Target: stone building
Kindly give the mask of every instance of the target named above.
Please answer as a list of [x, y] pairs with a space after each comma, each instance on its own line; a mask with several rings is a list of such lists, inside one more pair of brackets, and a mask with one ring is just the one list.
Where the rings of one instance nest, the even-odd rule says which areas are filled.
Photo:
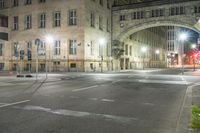
[[[0, 70], [19, 70], [17, 71], [31, 70], [34, 72], [37, 67], [41, 71], [45, 71], [46, 67], [50, 71], [92, 71], [109, 70], [111, 65], [110, 57], [111, 53], [111, 10], [112, 0], [44, 0], [0, 0], [0, 16], [1, 20], [0, 33], [0, 50], [4, 51], [0, 56]], [[2, 24], [8, 22], [7, 26]], [[3, 35], [8, 36], [7, 40]], [[49, 41], [46, 41], [48, 37]], [[37, 63], [37, 58], [38, 60], [38, 66]]]

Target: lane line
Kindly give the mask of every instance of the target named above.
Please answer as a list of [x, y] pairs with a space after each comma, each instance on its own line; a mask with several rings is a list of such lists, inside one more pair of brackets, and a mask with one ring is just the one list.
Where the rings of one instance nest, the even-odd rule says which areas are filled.
[[40, 107], [42, 106], [36, 106], [28, 105], [24, 107], [14, 107], [17, 109], [21, 109], [31, 111], [41, 111], [54, 114], [66, 116], [79, 117], [83, 117], [95, 119], [95, 118], [107, 120], [109, 119], [117, 122], [124, 123], [131, 123], [133, 121], [137, 121], [138, 119], [133, 117], [129, 117], [119, 116], [104, 114], [92, 113], [88, 112], [76, 111], [64, 109], [58, 109], [54, 110], [50, 108]]
[[101, 101], [106, 102], [115, 102], [115, 100], [109, 99], [101, 99]]
[[185, 85], [189, 84], [189, 82], [183, 81], [168, 81], [154, 80], [147, 80], [143, 79], [145, 80], [138, 80], [138, 82], [147, 83], [153, 83], [166, 84], [174, 84]]
[[98, 85], [94, 85], [95, 86], [84, 87], [86, 88], [75, 89], [71, 91], [74, 92], [82, 91], [94, 88], [98, 87]]
[[23, 100], [25, 101], [21, 101], [12, 103], [5, 104], [0, 106], [0, 108], [11, 106], [20, 104], [25, 103], [31, 101], [29, 100]]

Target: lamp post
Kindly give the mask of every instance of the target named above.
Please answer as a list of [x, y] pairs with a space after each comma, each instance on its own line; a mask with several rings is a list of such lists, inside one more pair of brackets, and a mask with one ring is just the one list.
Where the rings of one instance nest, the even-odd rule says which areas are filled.
[[99, 40], [99, 52], [101, 60], [101, 73], [103, 73], [103, 47], [105, 44], [105, 39], [103, 38]]
[[35, 41], [36, 49], [36, 80], [38, 80], [38, 54], [39, 46], [41, 42], [41, 40], [40, 39], [36, 39]]
[[142, 47], [141, 50], [141, 51], [143, 54], [143, 71], [145, 67], [144, 61], [145, 55], [146, 50], [147, 52], [147, 48], [146, 47]]
[[181, 42], [181, 48], [182, 56], [181, 54], [182, 58], [181, 56], [182, 64], [182, 75], [184, 75], [184, 41], [186, 41], [188, 37], [187, 33], [183, 33], [185, 32], [179, 34], [179, 39]]
[[[193, 71], [195, 71], [196, 67], [195, 69], [196, 61], [197, 54], [194, 54], [193, 59]], [[193, 45], [191, 46], [193, 50], [196, 50], [196, 45], [195, 44], [191, 44]]]
[[19, 63], [18, 64], [19, 56], [19, 50], [18, 52], [19, 48], [19, 44], [17, 43], [14, 44], [15, 49], [15, 53], [16, 61], [16, 73], [18, 76]]
[[157, 55], [159, 63], [159, 68], [160, 66], [160, 55], [159, 57], [160, 52], [158, 48], [155, 52], [156, 56]]
[[[52, 42], [54, 41], [52, 36], [51, 35], [47, 35], [46, 37], [45, 35], [45, 40], [48, 44], [49, 46], [49, 57], [48, 68], [50, 72], [50, 62], [51, 64], [50, 57], [50, 53], [51, 55], [50, 50], [50, 44], [54, 43]], [[46, 71], [46, 78], [48, 78], [47, 64], [47, 60], [46, 56], [47, 50], [46, 51], [45, 56], [46, 60], [45, 64], [46, 63], [45, 67]], [[47, 47], [45, 48], [47, 49]]]

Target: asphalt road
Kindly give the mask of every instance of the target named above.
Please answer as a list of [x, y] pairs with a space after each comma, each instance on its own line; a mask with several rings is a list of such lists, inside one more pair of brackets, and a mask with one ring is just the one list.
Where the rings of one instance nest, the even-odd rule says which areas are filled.
[[0, 133], [174, 133], [176, 128], [181, 107], [186, 91], [188, 85], [199, 81], [199, 77], [175, 75], [179, 73], [178, 71], [164, 70], [166, 71], [134, 72], [118, 73], [96, 74], [76, 74], [72, 76], [63, 75], [61, 76], [57, 75], [54, 77], [55, 81], [51, 80], [37, 82], [33, 81], [15, 81], [9, 82], [8, 80], [0, 81]]

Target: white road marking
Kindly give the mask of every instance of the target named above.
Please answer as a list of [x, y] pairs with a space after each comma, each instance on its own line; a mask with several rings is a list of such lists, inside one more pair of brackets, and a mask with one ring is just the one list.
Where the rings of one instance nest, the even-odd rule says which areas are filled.
[[11, 86], [16, 85], [12, 83], [0, 82], [0, 86]]
[[97, 101], [99, 99], [97, 98], [89, 98], [89, 100]]
[[5, 104], [0, 106], [0, 108], [6, 107], [19, 104], [25, 103], [31, 101], [29, 100], [23, 100], [25, 101], [21, 101], [12, 103]]
[[109, 119], [122, 123], [128, 123], [126, 122], [131, 123], [129, 122], [134, 121], [138, 120], [137, 118], [129, 117], [118, 116], [105, 114], [100, 114], [87, 112], [77, 111], [62, 109], [53, 110], [49, 108], [45, 108], [40, 106], [34, 106], [28, 105], [24, 107], [14, 107], [18, 109], [19, 109], [35, 111], [42, 111], [54, 114], [66, 116], [81, 117], [94, 118], [98, 118], [107, 120]]
[[142, 103], [145, 105], [150, 106], [154, 106], [154, 104], [152, 103]]
[[120, 82], [120, 80], [115, 80], [117, 81], [112, 81], [112, 84], [114, 84], [118, 82]]
[[115, 100], [109, 99], [101, 99], [101, 101], [106, 102], [115, 102]]
[[72, 92], [76, 92], [86, 90], [93, 88], [99, 87], [97, 86], [99, 85], [96, 85], [92, 86], [83, 88], [77, 89], [72, 90]]
[[78, 99], [80, 97], [74, 96], [70, 96], [70, 98], [74, 99]]
[[160, 80], [138, 80], [139, 82], [146, 83], [153, 83], [166, 84], [174, 84], [185, 85], [189, 84], [189, 82], [183, 81], [170, 81], [162, 80], [164, 81]]

